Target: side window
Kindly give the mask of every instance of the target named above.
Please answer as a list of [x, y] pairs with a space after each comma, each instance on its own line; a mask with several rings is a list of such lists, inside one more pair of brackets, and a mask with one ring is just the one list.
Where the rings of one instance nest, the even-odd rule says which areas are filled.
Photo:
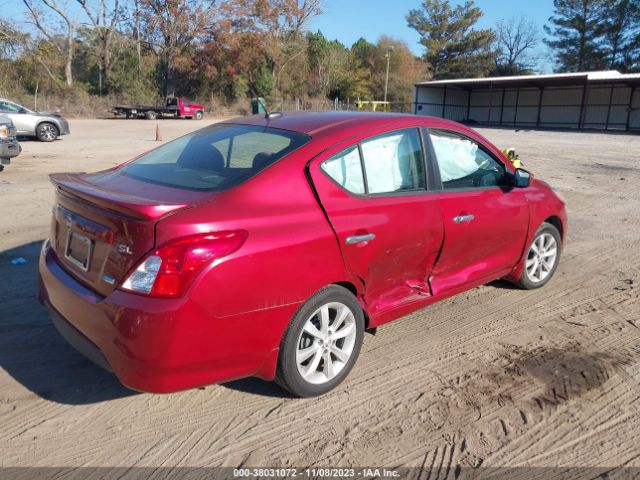
[[322, 170], [336, 182], [344, 188], [349, 191], [356, 194], [364, 194], [365, 190], [364, 179], [358, 146], [356, 145], [341, 152], [324, 161], [321, 165]]
[[408, 129], [388, 133], [362, 142], [361, 146], [362, 150], [363, 160], [367, 178], [368, 192], [372, 194], [417, 190], [425, 188], [425, 182], [424, 161], [419, 133], [417, 129]]
[[0, 103], [0, 111], [12, 113], [18, 113], [20, 112], [20, 108], [16, 105], [9, 102], [3, 101], [1, 102]]
[[450, 132], [430, 130], [430, 137], [435, 153], [444, 190], [445, 189], [464, 189], [502, 186], [505, 181], [505, 170], [503, 165], [482, 149], [479, 144], [463, 136]]

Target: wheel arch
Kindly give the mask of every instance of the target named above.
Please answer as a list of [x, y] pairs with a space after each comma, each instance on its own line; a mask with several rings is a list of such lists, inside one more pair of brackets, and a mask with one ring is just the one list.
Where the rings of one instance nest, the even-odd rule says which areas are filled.
[[352, 293], [356, 298], [362, 308], [365, 322], [365, 330], [370, 328], [370, 318], [365, 304], [362, 298], [362, 293], [358, 289], [355, 284], [349, 281], [340, 281], [330, 284], [340, 286], [346, 289]]
[[556, 215], [552, 215], [544, 220], [544, 223], [548, 223], [552, 225], [557, 228], [560, 234], [562, 240], [564, 240], [564, 226], [561, 219], [557, 216]]
[[[279, 338], [278, 345], [273, 348], [265, 357], [262, 364], [258, 370], [254, 375], [259, 378], [270, 381], [275, 378], [278, 359], [280, 351], [280, 346], [288, 325], [291, 320], [290, 318], [280, 333]], [[332, 286], [339, 286], [349, 291], [356, 299], [362, 308], [365, 322], [365, 330], [376, 330], [370, 326], [370, 318], [357, 286], [352, 281], [346, 280], [340, 280], [324, 285], [316, 290], [305, 300], [298, 305], [296, 312], [315, 294], [325, 288]]]
[[45, 123], [51, 124], [55, 126], [59, 133], [60, 135], [61, 128], [59, 124], [54, 120], [49, 118], [45, 118], [38, 121], [37, 122], [34, 129], [34, 135], [38, 136], [37, 135], [37, 131], [40, 126]]
[[519, 280], [523, 270], [527, 251], [530, 244], [539, 228], [545, 223], [552, 225], [560, 232], [561, 248], [564, 243], [566, 231], [566, 225], [559, 215], [554, 214], [546, 216], [539, 224], [534, 224], [535, 226], [529, 232], [521, 257], [511, 273], [504, 277], [504, 279], [512, 283], [517, 283]]

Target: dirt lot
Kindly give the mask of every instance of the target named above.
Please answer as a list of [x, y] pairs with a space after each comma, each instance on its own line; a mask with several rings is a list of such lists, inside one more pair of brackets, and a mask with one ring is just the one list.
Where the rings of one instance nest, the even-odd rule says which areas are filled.
[[[557, 187], [566, 196], [571, 224], [566, 248], [556, 277], [542, 290], [525, 292], [497, 282], [460, 295], [381, 328], [376, 336], [366, 336], [360, 360], [346, 382], [332, 394], [313, 400], [289, 399], [274, 385], [251, 379], [164, 396], [130, 393], [113, 376], [90, 364], [63, 342], [36, 301], [36, 267], [39, 244], [48, 232], [53, 192], [46, 175], [54, 171], [102, 170], [154, 145], [155, 121], [72, 120], [72, 135], [52, 144], [23, 142], [24, 153], [0, 175], [0, 457], [2, 466], [310, 466], [430, 466], [443, 479], [458, 466], [640, 466], [640, 301], [640, 140], [638, 136], [483, 129], [484, 134], [500, 146], [515, 146], [528, 168]], [[193, 121], [161, 121], [165, 140], [205, 124]], [[11, 258], [26, 257], [26, 265], [10, 265]]]

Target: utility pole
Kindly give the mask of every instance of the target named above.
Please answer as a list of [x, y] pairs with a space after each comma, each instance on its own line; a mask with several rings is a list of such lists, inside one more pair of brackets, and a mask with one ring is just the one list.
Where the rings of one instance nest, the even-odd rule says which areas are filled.
[[388, 86], [389, 76], [389, 72], [391, 53], [393, 50], [393, 46], [388, 46], [387, 49], [385, 56], [387, 60], [386, 69], [385, 87], [384, 94], [384, 102], [388, 101], [387, 100]]

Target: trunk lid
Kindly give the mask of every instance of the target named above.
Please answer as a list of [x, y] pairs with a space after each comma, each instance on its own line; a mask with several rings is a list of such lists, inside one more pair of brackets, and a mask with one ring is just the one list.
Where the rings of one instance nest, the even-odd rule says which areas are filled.
[[49, 177], [56, 188], [56, 195], [52, 221], [50, 240], [59, 262], [69, 273], [82, 283], [99, 294], [105, 296], [112, 292], [142, 257], [155, 246], [155, 224], [165, 216], [210, 198], [211, 194], [186, 191], [152, 184], [127, 177], [116, 169], [108, 171], [94, 174], [75, 173], [69, 174], [54, 174]]

